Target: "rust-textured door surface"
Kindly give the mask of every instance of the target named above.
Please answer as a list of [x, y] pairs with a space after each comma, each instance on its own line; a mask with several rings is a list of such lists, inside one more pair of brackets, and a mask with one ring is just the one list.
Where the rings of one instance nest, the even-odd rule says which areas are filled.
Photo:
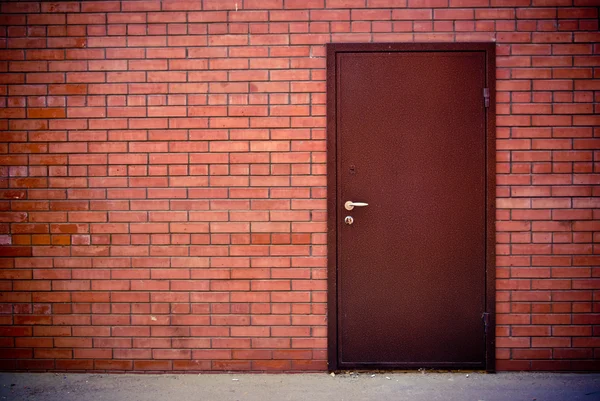
[[494, 45], [482, 43], [468, 44], [328, 44], [328, 77], [329, 345], [329, 369], [360, 368], [469, 368], [493, 370], [494, 350], [494, 120]]

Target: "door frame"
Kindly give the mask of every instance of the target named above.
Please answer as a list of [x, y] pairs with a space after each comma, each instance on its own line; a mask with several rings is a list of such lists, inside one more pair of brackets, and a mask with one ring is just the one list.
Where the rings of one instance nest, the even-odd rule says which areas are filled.
[[[486, 71], [485, 70], [486, 86], [489, 90], [489, 107], [485, 108], [486, 150], [486, 217], [485, 310], [488, 315], [488, 321], [485, 344], [485, 370], [489, 372], [495, 371], [495, 223], [496, 180], [495, 171], [496, 148], [495, 77], [496, 64], [495, 55], [496, 43], [486, 42], [474, 42], [472, 43], [330, 43], [326, 44], [327, 56], [326, 77], [327, 87], [327, 217], [328, 290], [328, 370], [335, 371], [344, 367], [339, 364], [338, 344], [340, 320], [338, 312], [338, 285], [337, 280], [339, 239], [337, 234], [338, 216], [337, 188], [338, 184], [337, 143], [337, 102], [338, 98], [336, 76], [337, 78], [336, 64], [338, 54], [350, 52], [370, 53], [375, 52], [479, 52], [485, 53]], [[380, 368], [386, 369], [383, 364]]]

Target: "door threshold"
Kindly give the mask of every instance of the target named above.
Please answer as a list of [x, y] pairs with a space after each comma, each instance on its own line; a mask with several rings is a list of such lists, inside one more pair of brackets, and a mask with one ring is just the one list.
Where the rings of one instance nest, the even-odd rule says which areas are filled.
[[327, 371], [336, 375], [348, 375], [369, 374], [373, 375], [382, 374], [415, 374], [413, 373], [429, 374], [433, 373], [438, 374], [449, 373], [457, 374], [455, 373], [472, 374], [493, 374], [497, 372], [493, 371], [489, 371], [484, 369], [448, 369], [438, 368], [426, 369], [422, 368], [418, 369], [396, 369], [392, 368], [388, 369], [366, 369], [363, 368], [359, 369], [345, 369], [331, 370]]

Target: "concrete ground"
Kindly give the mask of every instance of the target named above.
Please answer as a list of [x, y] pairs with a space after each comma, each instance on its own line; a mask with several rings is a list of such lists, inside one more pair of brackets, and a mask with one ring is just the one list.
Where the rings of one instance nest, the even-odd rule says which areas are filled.
[[326, 373], [314, 374], [202, 374], [172, 375], [118, 374], [0, 373], [0, 400], [84, 401], [92, 400], [155, 401], [222, 400], [267, 401], [300, 400], [378, 400], [413, 400], [417, 401], [454, 400], [493, 401], [497, 400], [526, 401], [557, 401], [600, 400], [600, 374], [501, 373], [497, 374], [471, 373], [348, 373], [332, 376]]

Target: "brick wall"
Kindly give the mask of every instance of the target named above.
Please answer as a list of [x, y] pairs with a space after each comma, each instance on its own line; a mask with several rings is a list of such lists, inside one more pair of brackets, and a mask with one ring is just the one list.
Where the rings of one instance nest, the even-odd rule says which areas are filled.
[[596, 0], [195, 0], [187, 1], [4, 2], [0, 9], [0, 161], [0, 255], [0, 368], [26, 370], [164, 371], [203, 370], [326, 370], [325, 51], [326, 42], [497, 41], [497, 208], [497, 368], [503, 370], [585, 370], [599, 367], [600, 349], [600, 187], [600, 106], [600, 54]]

